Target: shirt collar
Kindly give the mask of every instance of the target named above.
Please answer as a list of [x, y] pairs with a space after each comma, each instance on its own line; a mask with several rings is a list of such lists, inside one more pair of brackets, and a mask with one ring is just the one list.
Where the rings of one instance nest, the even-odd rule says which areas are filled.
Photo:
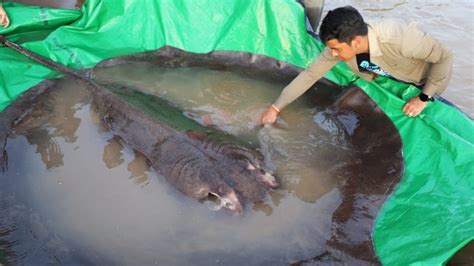
[[368, 24], [368, 34], [369, 50], [370, 56], [382, 56], [383, 54], [381, 50], [380, 51], [379, 42], [377, 36], [374, 30], [370, 24]]

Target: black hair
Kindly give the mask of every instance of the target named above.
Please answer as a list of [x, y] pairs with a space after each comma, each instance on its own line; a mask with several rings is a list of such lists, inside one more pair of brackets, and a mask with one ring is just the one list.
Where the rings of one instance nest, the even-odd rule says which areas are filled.
[[368, 31], [368, 27], [360, 13], [354, 7], [350, 6], [345, 6], [329, 11], [323, 20], [321, 25], [319, 34], [321, 41], [326, 42], [332, 39], [337, 39], [340, 43], [344, 42], [349, 44], [355, 36], [362, 36], [367, 35]]

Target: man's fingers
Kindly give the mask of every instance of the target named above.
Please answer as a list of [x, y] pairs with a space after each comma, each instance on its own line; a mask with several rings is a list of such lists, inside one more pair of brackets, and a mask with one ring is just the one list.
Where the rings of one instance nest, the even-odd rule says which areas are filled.
[[409, 103], [408, 103], [404, 105], [403, 109], [403, 113], [406, 113], [404, 114], [409, 115], [410, 112], [412, 112], [412, 108]]
[[423, 110], [426, 106], [427, 104], [426, 102], [422, 102], [418, 97], [414, 97], [405, 104], [402, 109], [404, 114], [408, 116], [409, 117], [415, 117], [419, 115]]
[[261, 120], [263, 124], [273, 124], [275, 121], [277, 117], [277, 113], [271, 108], [268, 108], [264, 113]]
[[270, 118], [266, 119], [265, 118], [262, 122], [264, 123], [262, 124], [273, 124], [274, 123], [276, 119]]
[[262, 119], [262, 123], [265, 124], [273, 124], [276, 119], [268, 118], [264, 117], [266, 118]]
[[415, 111], [413, 107], [408, 103], [403, 107], [403, 113], [408, 116], [411, 117], [415, 115]]
[[403, 107], [402, 111], [405, 113], [407, 113], [409, 107], [409, 103], [406, 103]]
[[416, 115], [416, 113], [413, 109], [409, 109], [408, 111], [407, 109], [406, 115], [409, 115], [407, 116], [412, 117]]
[[408, 108], [404, 111], [405, 115], [409, 116], [410, 117], [415, 117], [419, 115], [420, 111], [415, 108], [410, 107]]

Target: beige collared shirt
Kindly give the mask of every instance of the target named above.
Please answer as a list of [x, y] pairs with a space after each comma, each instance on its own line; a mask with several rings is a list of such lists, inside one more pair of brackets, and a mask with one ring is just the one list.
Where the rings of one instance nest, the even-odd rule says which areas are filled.
[[[396, 79], [417, 84], [425, 84], [423, 92], [428, 95], [441, 94], [447, 87], [451, 76], [453, 56], [451, 51], [437, 40], [431, 36], [419, 29], [416, 23], [411, 23], [407, 25], [395, 20], [386, 20], [375, 23], [369, 23], [368, 34], [370, 61], [392, 75]], [[337, 58], [332, 56], [330, 48], [326, 48], [310, 65], [307, 69], [301, 72], [290, 84], [286, 86], [275, 103], [275, 106], [281, 110], [300, 96], [322, 77], [338, 62]], [[356, 57], [346, 63], [355, 74], [369, 81], [373, 78], [372, 73], [360, 72], [357, 65]]]

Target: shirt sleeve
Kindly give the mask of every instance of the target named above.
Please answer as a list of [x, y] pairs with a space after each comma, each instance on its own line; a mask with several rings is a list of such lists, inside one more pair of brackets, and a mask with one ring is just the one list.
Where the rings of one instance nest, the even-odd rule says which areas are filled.
[[408, 28], [403, 38], [402, 47], [402, 54], [407, 57], [424, 61], [431, 64], [430, 68], [427, 75], [426, 83], [422, 92], [430, 96], [436, 94], [441, 94], [447, 87], [451, 77], [453, 60], [453, 55], [452, 51], [436, 39], [419, 29], [417, 23], [411, 23]]
[[303, 71], [284, 88], [279, 97], [274, 104], [277, 108], [281, 110], [300, 96], [310, 88], [313, 84], [324, 76], [338, 61], [335, 57], [332, 56], [329, 48], [326, 48], [320, 55], [320, 56], [313, 61], [308, 68]]

